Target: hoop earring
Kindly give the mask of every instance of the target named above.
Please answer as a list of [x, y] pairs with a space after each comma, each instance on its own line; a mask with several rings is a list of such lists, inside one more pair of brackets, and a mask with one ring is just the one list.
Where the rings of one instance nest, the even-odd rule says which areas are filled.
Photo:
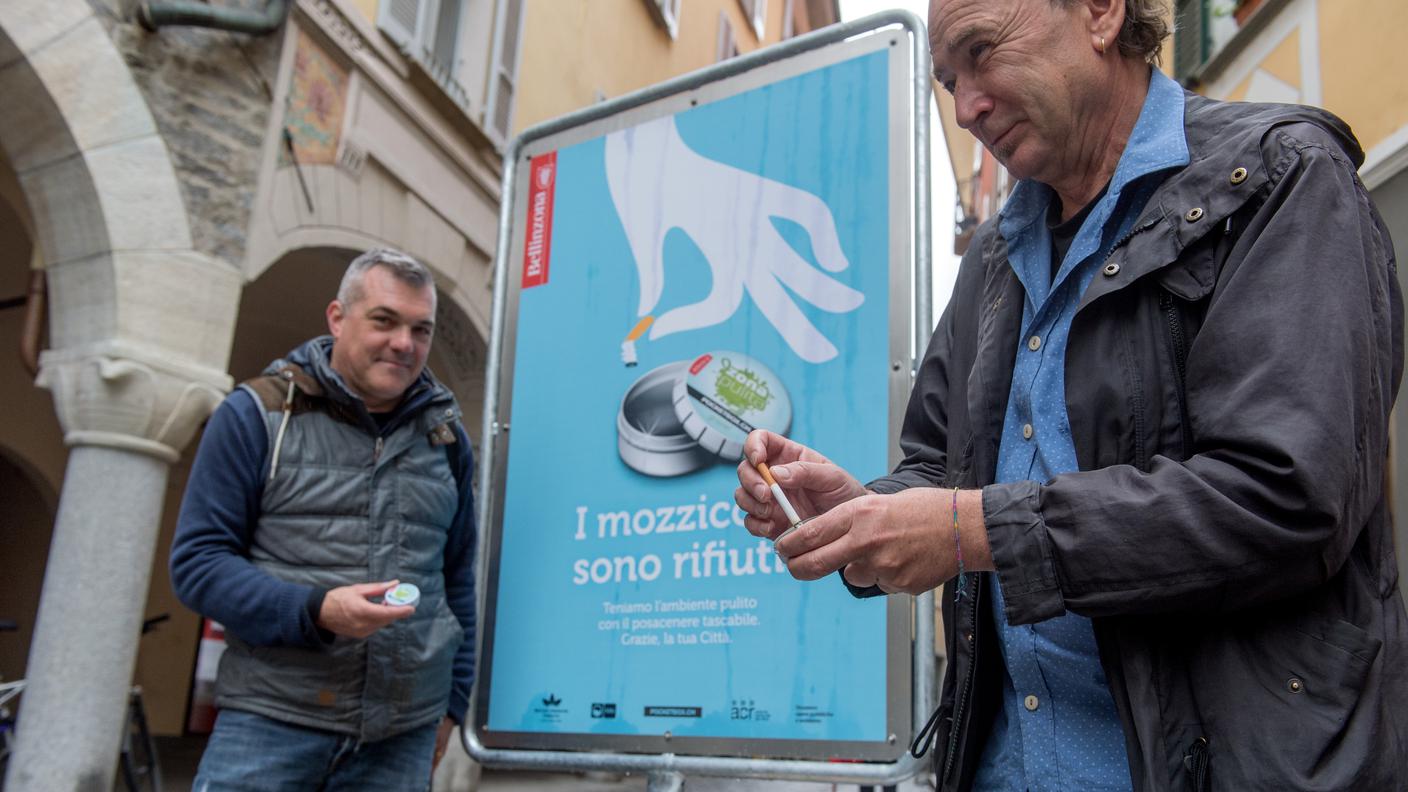
[[1102, 36], [1100, 39], [1100, 52], [1102, 55], [1106, 53], [1107, 48], [1106, 39]]

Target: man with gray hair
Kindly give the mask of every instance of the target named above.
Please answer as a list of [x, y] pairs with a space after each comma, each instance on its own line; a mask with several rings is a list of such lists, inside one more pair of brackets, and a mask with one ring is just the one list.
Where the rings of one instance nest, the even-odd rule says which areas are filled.
[[[855, 594], [919, 593], [941, 584], [948, 661], [941, 706], [913, 744], [917, 756], [932, 748], [939, 788], [948, 791], [1384, 790], [1404, 788], [1408, 764], [1408, 622], [1398, 584], [1385, 480], [1389, 419], [1403, 368], [1403, 306], [1388, 232], [1355, 173], [1364, 153], [1343, 121], [1314, 107], [1215, 102], [1187, 92], [1153, 66], [1167, 32], [1167, 6], [1156, 0], [931, 0], [929, 34], [937, 81], [953, 95], [957, 119], [1019, 180], [999, 214], [976, 230], [916, 378], [900, 438], [904, 459], [891, 474], [864, 485], [811, 449], [765, 431], [748, 436], [736, 497], [751, 532], [773, 538], [795, 577], [812, 580], [839, 570]], [[792, 533], [753, 464], [763, 462], [810, 521]]]
[[181, 508], [170, 560], [172, 582], [183, 604], [223, 625], [228, 643], [217, 677], [218, 718], [194, 785], [203, 792], [263, 789], [426, 790], [452, 727], [463, 721], [474, 671], [475, 601], [473, 572], [475, 533], [469, 445], [454, 396], [424, 368], [434, 332], [436, 293], [431, 272], [405, 253], [378, 248], [352, 260], [326, 313], [330, 335], [309, 340], [232, 393], [211, 417], [201, 440]]

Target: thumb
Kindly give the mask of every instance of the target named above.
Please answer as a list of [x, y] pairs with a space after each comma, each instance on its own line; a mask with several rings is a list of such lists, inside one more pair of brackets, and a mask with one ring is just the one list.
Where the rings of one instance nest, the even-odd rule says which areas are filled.
[[382, 595], [399, 584], [399, 580], [393, 580], [389, 581], [365, 583], [352, 585], [348, 587], [353, 593], [363, 598], [369, 598]]
[[797, 461], [770, 468], [779, 485], [787, 489], [821, 491], [833, 489], [844, 482], [846, 474], [842, 469], [833, 464], [802, 461]]

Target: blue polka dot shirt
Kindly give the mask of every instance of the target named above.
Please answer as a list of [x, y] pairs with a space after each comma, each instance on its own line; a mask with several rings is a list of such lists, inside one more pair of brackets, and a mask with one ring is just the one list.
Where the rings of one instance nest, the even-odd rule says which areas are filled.
[[[1023, 324], [999, 452], [997, 482], [1042, 480], [1079, 469], [1065, 403], [1065, 355], [1070, 328], [1082, 294], [1118, 241], [1128, 232], [1151, 195], [1171, 170], [1189, 163], [1183, 126], [1184, 98], [1182, 87], [1155, 69], [1144, 106], [1106, 192], [1094, 205], [1053, 278], [1051, 233], [1045, 221], [1052, 190], [1034, 181], [1019, 182], [1002, 210], [998, 228], [1008, 242], [1010, 262], [1026, 293]], [[991, 575], [995, 615], [1006, 672], [1001, 708], [979, 766], [974, 789], [990, 792], [1112, 792], [1131, 788], [1123, 735], [1099, 660], [1091, 621], [1072, 613], [1033, 625], [1008, 625], [997, 575]]]

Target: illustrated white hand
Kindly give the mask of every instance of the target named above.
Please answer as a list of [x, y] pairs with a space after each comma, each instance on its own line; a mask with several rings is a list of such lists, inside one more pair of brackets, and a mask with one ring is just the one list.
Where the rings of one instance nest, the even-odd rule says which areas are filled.
[[804, 360], [817, 364], [837, 356], [837, 348], [810, 322], [783, 286], [814, 306], [832, 313], [850, 312], [864, 303], [864, 295], [814, 268], [780, 236], [770, 219], [777, 216], [798, 223], [809, 233], [817, 262], [828, 272], [840, 272], [850, 266], [840, 246], [831, 209], [816, 195], [698, 155], [682, 140], [671, 116], [607, 135], [605, 150], [606, 175], [612, 199], [627, 235], [640, 278], [638, 317], [653, 312], [664, 288], [664, 239], [672, 228], [682, 229], [702, 251], [712, 270], [712, 289], [702, 301], [672, 309], [655, 320], [648, 337], [652, 340], [678, 332], [709, 327], [728, 320], [739, 309], [745, 291], [790, 347]]

